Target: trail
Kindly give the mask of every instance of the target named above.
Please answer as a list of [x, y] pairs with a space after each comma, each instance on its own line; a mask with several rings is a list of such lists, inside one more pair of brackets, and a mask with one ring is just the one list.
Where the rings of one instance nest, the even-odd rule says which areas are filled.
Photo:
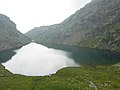
[[79, 75], [79, 77], [86, 81], [90, 83], [90, 85], [89, 86], [94, 88], [94, 90], [98, 90], [97, 86], [91, 81], [90, 81], [83, 77]]

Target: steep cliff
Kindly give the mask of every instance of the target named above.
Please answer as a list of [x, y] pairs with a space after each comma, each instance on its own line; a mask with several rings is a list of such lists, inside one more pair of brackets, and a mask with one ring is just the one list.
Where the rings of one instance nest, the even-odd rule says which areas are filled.
[[115, 50], [119, 50], [120, 46], [120, 0], [92, 0], [91, 2], [81, 9], [76, 12], [76, 13], [72, 15], [61, 23], [56, 25], [46, 26], [37, 27], [25, 34], [29, 37], [33, 39], [38, 42], [45, 42], [60, 43], [64, 44], [75, 45], [83, 47], [88, 47], [106, 49]]
[[21, 46], [30, 42], [31, 42], [31, 39], [27, 37], [21, 33], [16, 29], [16, 25], [12, 20], [11, 22], [10, 18], [2, 14], [0, 14], [0, 51], [6, 49], [8, 49]]

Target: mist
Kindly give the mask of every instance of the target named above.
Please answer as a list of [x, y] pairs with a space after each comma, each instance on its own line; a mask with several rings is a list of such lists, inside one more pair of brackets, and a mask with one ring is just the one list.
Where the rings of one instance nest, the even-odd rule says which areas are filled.
[[18, 53], [12, 57], [12, 59], [5, 63], [2, 64], [7, 68], [5, 69], [7, 69], [13, 73], [16, 74], [21, 74], [29, 76], [42, 76], [51, 74], [56, 73], [56, 71], [62, 68], [66, 67], [79, 66], [79, 65], [74, 62], [74, 60], [69, 57], [70, 53], [64, 51], [52, 49], [50, 48], [48, 48], [39, 44], [33, 43], [31, 43], [27, 45], [22, 47], [21, 49], [17, 50], [14, 51]]
[[0, 13], [7, 15], [10, 19], [16, 23], [17, 27], [17, 29], [23, 33], [25, 33], [30, 30], [34, 28], [35, 27], [43, 26], [46, 25], [50, 25], [60, 23], [71, 15], [73, 14], [79, 9], [83, 7], [84, 7], [85, 4], [91, 1], [92, 0], [18, 0], [0, 0]]

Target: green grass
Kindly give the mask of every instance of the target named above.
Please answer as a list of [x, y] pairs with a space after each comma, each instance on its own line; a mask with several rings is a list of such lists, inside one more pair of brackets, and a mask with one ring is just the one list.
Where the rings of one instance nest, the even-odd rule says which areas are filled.
[[4, 68], [1, 64], [0, 67], [0, 90], [120, 90], [120, 67], [119, 65], [115, 66], [111, 65], [103, 66], [91, 66], [75, 67], [71, 67], [62, 69], [57, 72], [57, 73], [50, 76], [28, 76], [12, 74], [12, 73], [5, 69]]
[[87, 38], [84, 38], [84, 39], [80, 41], [78, 45], [82, 47], [86, 47], [95, 48], [98, 46], [99, 46], [99, 44], [101, 41], [102, 40], [98, 37], [91, 37]]

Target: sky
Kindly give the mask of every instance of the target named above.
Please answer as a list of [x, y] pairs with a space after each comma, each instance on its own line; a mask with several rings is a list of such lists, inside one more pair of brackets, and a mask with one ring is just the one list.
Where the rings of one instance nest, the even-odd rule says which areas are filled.
[[4, 14], [11, 18], [10, 19], [16, 23], [17, 27], [17, 29], [23, 33], [25, 33], [34, 28], [35, 27], [44, 26], [48, 25], [57, 24], [61, 22], [67, 18], [81, 8], [86, 4], [90, 2], [92, 0], [0, 0], [0, 13], [3, 14]]

